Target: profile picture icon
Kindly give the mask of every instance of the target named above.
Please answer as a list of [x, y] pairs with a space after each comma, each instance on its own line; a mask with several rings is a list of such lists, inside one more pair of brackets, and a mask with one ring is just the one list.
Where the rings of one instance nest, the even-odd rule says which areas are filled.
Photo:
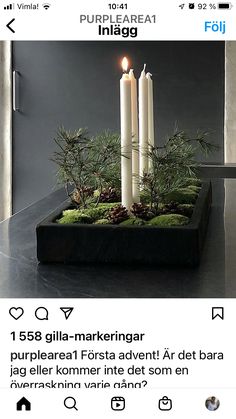
[[210, 411], [214, 411], [218, 409], [220, 405], [220, 403], [219, 399], [214, 396], [213, 396], [206, 398], [205, 404], [206, 408]]

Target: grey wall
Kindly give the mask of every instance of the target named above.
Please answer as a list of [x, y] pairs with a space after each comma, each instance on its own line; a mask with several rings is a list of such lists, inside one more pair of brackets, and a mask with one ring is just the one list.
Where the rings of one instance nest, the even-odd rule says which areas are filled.
[[236, 103], [235, 99], [236, 95], [236, 42], [234, 41], [227, 41], [225, 48], [225, 163], [231, 163], [236, 164], [236, 126], [235, 122], [236, 118]]
[[147, 68], [153, 75], [154, 84], [156, 136], [157, 143], [162, 143], [164, 137], [173, 132], [176, 122], [179, 128], [195, 133], [197, 129], [213, 131], [211, 140], [222, 147], [219, 151], [207, 159], [208, 162], [223, 162], [224, 81], [224, 42], [14, 42], [13, 51], [13, 66], [21, 73], [20, 94], [21, 113], [14, 113], [13, 139], [14, 159], [14, 176], [13, 180], [14, 194], [14, 212], [53, 190], [56, 186], [54, 165], [49, 160], [54, 148], [52, 139], [58, 126], [62, 124], [67, 128], [88, 127], [92, 134], [108, 128], [119, 131], [119, 80], [121, 76], [120, 62], [124, 54], [130, 58], [137, 78], [145, 61]]

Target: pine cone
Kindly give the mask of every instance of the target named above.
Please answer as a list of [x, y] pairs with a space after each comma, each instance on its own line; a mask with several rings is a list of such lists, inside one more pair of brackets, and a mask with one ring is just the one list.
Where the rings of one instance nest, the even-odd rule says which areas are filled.
[[128, 212], [126, 208], [121, 205], [115, 207], [110, 210], [108, 218], [112, 223], [117, 224], [122, 223], [120, 222], [124, 221], [129, 218]]
[[143, 219], [145, 220], [149, 218], [150, 209], [149, 208], [147, 205], [140, 203], [135, 203], [131, 206], [130, 210], [133, 215], [138, 218]]
[[120, 200], [120, 195], [118, 191], [114, 188], [109, 187], [108, 189], [104, 189], [101, 194], [100, 197], [100, 202], [105, 203], [119, 202]]
[[84, 187], [81, 191], [77, 189], [75, 189], [72, 195], [72, 198], [73, 200], [76, 204], [80, 204], [81, 202], [81, 193], [83, 190], [83, 194], [87, 196], [88, 198], [88, 196], [92, 196], [93, 194], [93, 188], [89, 187]]

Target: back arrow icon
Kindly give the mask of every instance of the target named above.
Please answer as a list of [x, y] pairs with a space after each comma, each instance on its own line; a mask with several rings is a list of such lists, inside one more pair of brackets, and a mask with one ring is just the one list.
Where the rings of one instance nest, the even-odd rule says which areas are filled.
[[15, 18], [13, 18], [6, 26], [8, 29], [14, 33], [15, 33], [15, 30], [12, 29], [10, 25], [15, 21]]

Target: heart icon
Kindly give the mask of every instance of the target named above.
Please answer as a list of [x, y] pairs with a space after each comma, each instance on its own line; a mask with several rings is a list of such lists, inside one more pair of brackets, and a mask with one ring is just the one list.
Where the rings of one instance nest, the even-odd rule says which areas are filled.
[[24, 311], [22, 307], [11, 307], [9, 311], [9, 314], [16, 320], [18, 320], [24, 313]]

